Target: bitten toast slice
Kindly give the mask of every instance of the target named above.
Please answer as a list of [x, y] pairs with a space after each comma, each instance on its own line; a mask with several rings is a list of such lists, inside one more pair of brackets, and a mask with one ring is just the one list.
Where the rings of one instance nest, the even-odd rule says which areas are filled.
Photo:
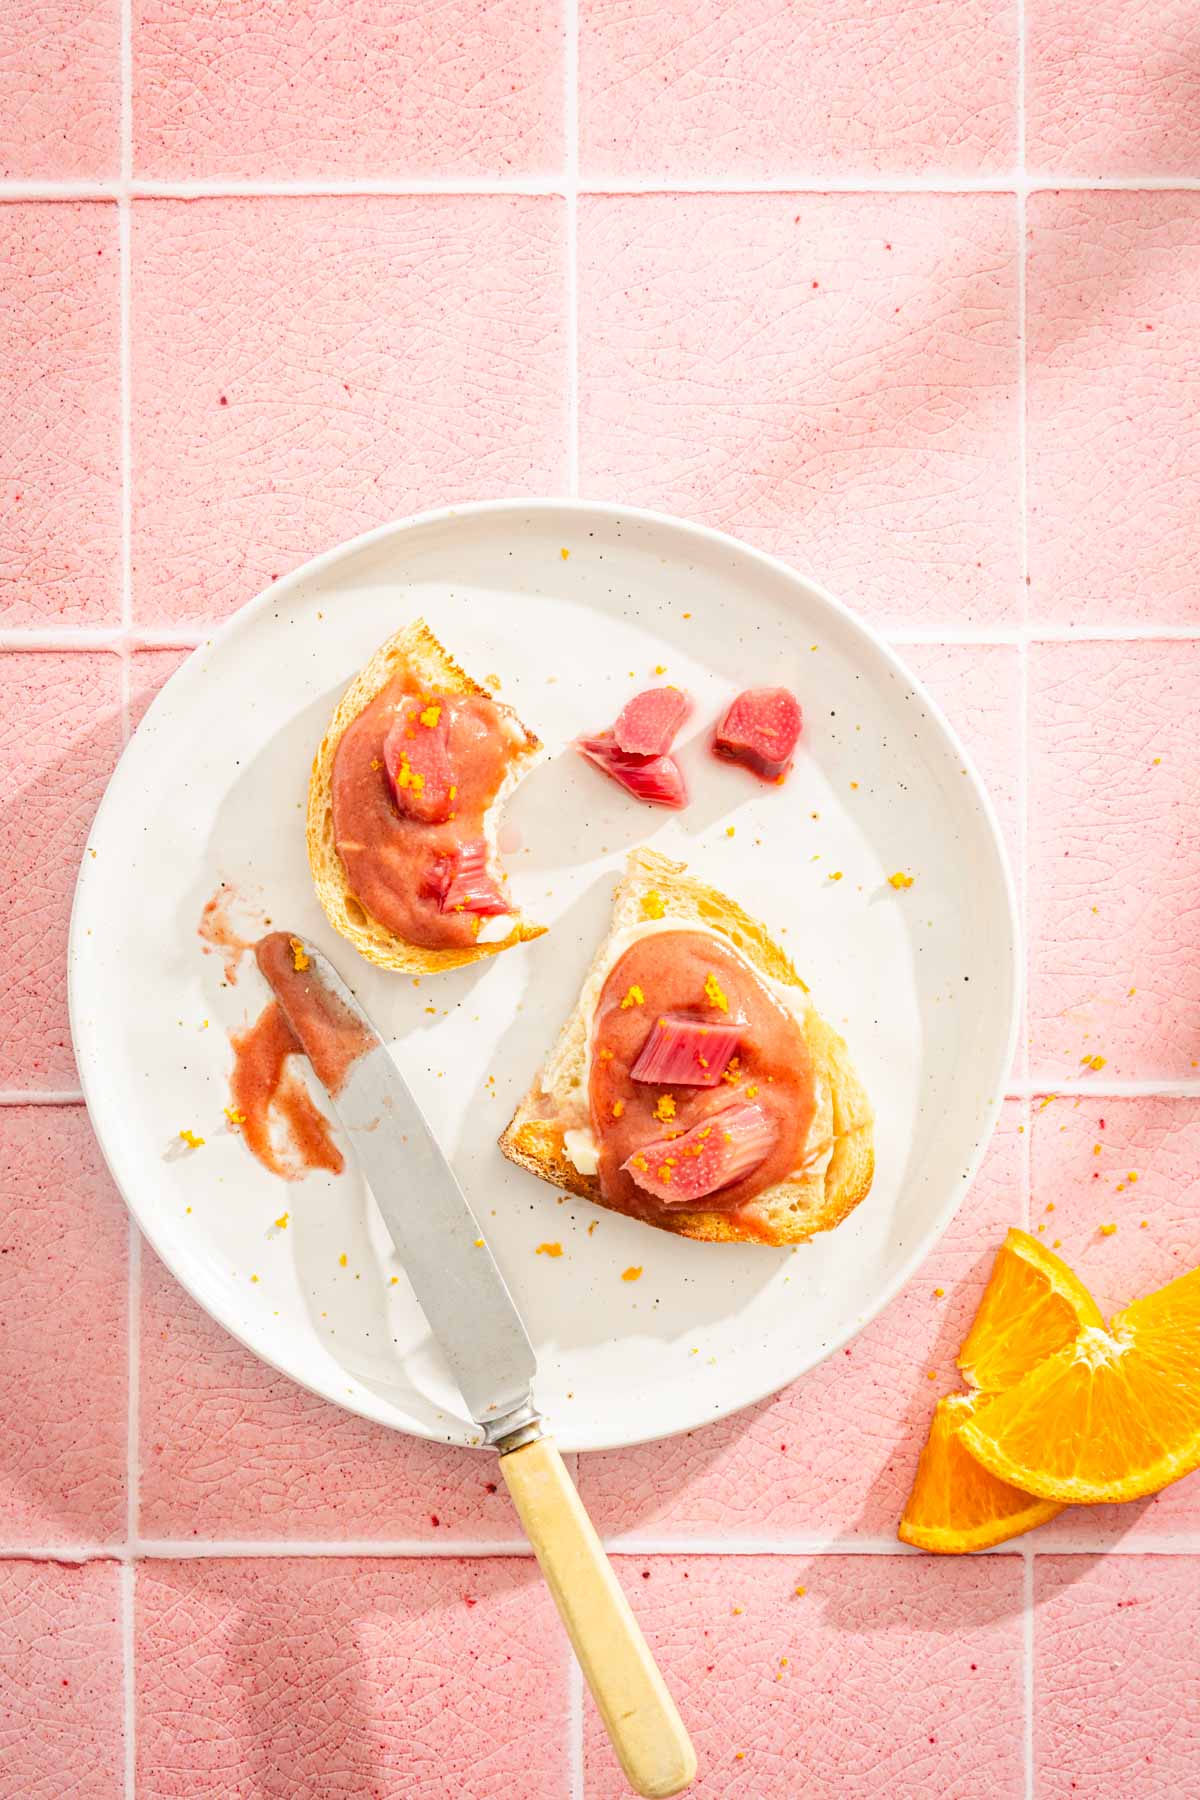
[[685, 873], [685, 866], [642, 847], [631, 852], [626, 873], [615, 892], [611, 926], [585, 980], [579, 1000], [554, 1049], [498, 1142], [505, 1156], [550, 1183], [605, 1206], [598, 1175], [581, 1171], [572, 1157], [569, 1134], [590, 1128], [587, 1086], [593, 1011], [609, 971], [630, 941], [628, 934], [652, 920], [713, 932], [723, 939], [794, 1013], [808, 1044], [816, 1089], [816, 1110], [804, 1149], [803, 1165], [790, 1177], [762, 1192], [735, 1213], [716, 1209], [664, 1210], [646, 1221], [694, 1240], [794, 1244], [837, 1226], [869, 1192], [874, 1172], [873, 1113], [842, 1038], [819, 1016], [789, 959], [759, 923], [725, 895]]
[[[514, 912], [505, 936], [464, 947], [432, 948], [410, 943], [373, 918], [352, 892], [335, 841], [332, 794], [333, 762], [343, 734], [389, 682], [400, 673], [410, 671], [416, 684], [426, 691], [492, 697], [488, 689], [471, 678], [442, 646], [424, 621], [419, 619], [401, 629], [379, 647], [342, 696], [314, 758], [308, 791], [307, 848], [317, 896], [332, 925], [368, 960], [384, 968], [411, 973], [438, 972], [476, 961], [542, 935], [546, 928]], [[517, 749], [487, 817], [497, 819], [508, 794], [542, 752], [540, 741], [521, 724], [524, 741]]]

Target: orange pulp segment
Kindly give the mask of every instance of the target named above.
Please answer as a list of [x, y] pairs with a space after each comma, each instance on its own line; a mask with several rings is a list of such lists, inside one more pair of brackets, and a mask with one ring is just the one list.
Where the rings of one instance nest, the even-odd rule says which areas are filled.
[[971, 1394], [954, 1394], [939, 1400], [898, 1530], [900, 1540], [920, 1548], [942, 1554], [959, 1554], [991, 1547], [1044, 1523], [1064, 1509], [1059, 1504], [1035, 1497], [990, 1474], [963, 1448], [958, 1435], [961, 1425], [993, 1404], [989, 1397]]
[[1200, 1465], [1200, 1270], [1195, 1270], [1122, 1310], [1110, 1328], [1085, 1323], [1075, 1341], [1032, 1368], [1022, 1379], [961, 1425], [961, 1445], [994, 1477], [1049, 1500], [1087, 1504], [1128, 1500], [1151, 1494]]
[[1073, 1343], [1082, 1326], [1104, 1327], [1103, 1316], [1085, 1286], [1063, 1260], [1023, 1230], [1011, 1227], [998, 1253], [971, 1328], [957, 1356], [958, 1366], [969, 1386], [986, 1393], [1002, 1392], [1021, 1380], [1035, 1365]]

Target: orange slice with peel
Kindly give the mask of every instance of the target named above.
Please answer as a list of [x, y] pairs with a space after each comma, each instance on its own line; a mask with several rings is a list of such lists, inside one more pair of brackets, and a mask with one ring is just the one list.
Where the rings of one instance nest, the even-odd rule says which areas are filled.
[[986, 1393], [1002, 1392], [1013, 1386], [1035, 1365], [1074, 1342], [1082, 1326], [1104, 1327], [1103, 1315], [1085, 1286], [1063, 1260], [1025, 1231], [1012, 1227], [998, 1252], [975, 1318], [957, 1357], [958, 1366], [969, 1386]]
[[898, 1530], [901, 1541], [940, 1554], [960, 1554], [991, 1547], [1044, 1523], [1064, 1509], [1060, 1503], [1033, 1497], [986, 1471], [961, 1444], [958, 1433], [962, 1425], [994, 1404], [990, 1396], [957, 1393], [939, 1400]]
[[1130, 1500], [1151, 1494], [1200, 1466], [1200, 1270], [1193, 1271], [1122, 1310], [1108, 1328], [1085, 1323], [1074, 1341], [1040, 1363], [960, 1426], [961, 1445], [994, 1477], [1047, 1500], [1088, 1504]]

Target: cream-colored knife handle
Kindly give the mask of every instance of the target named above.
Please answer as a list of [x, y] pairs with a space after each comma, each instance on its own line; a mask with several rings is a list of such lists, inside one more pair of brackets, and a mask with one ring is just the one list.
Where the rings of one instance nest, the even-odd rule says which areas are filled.
[[657, 1800], [680, 1793], [695, 1778], [696, 1758], [688, 1734], [553, 1439], [544, 1437], [502, 1456], [499, 1465], [625, 1775], [636, 1793]]

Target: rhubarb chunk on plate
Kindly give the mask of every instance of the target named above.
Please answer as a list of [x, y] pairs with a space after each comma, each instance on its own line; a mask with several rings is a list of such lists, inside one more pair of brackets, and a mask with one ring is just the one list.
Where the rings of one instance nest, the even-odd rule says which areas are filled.
[[798, 702], [790, 690], [780, 687], [745, 690], [736, 697], [717, 724], [712, 750], [719, 758], [741, 763], [764, 780], [779, 781], [790, 767], [802, 726], [802, 713]]
[[646, 756], [624, 752], [617, 746], [613, 733], [608, 731], [577, 740], [576, 747], [587, 759], [636, 798], [650, 804], [678, 810], [687, 805], [688, 793], [682, 769], [671, 755]]
[[654, 757], [664, 755], [669, 751], [679, 730], [691, 711], [691, 697], [678, 687], [664, 686], [644, 690], [627, 702], [612, 728], [612, 735], [618, 749], [627, 753]]

